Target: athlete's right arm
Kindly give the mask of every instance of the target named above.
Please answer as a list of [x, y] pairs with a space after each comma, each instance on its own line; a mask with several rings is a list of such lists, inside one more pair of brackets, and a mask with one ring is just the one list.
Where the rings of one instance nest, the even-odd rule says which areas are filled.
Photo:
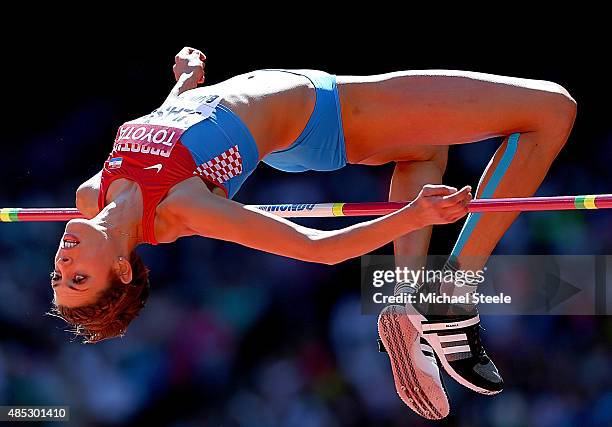
[[188, 47], [184, 47], [175, 57], [175, 64], [173, 67], [173, 72], [177, 83], [175, 85], [168, 96], [165, 103], [177, 97], [184, 92], [196, 88], [199, 84], [203, 84], [205, 80], [205, 64], [206, 56], [199, 50]]
[[329, 264], [334, 264], [372, 251], [403, 235], [432, 224], [442, 224], [456, 221], [467, 213], [467, 202], [471, 199], [470, 188], [466, 187], [459, 191], [454, 188], [445, 186], [425, 186], [417, 198], [409, 205], [395, 213], [338, 230], [322, 231], [302, 226], [276, 216], [270, 213], [247, 207], [236, 202], [213, 195], [195, 198], [187, 197], [175, 207], [175, 213], [191, 234], [234, 242], [252, 248], [305, 261]]

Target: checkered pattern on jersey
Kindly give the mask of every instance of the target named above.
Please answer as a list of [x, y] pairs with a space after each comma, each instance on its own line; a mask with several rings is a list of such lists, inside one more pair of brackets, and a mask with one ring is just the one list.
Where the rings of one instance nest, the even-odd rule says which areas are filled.
[[193, 173], [202, 176], [211, 181], [221, 184], [242, 173], [242, 158], [239, 152], [237, 144], [234, 146], [208, 161], [199, 165]]

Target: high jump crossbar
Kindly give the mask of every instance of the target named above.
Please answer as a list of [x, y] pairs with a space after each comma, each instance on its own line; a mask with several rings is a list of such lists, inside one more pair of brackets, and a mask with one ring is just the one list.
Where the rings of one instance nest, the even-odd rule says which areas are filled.
[[[468, 207], [468, 212], [511, 212], [606, 209], [612, 208], [612, 194], [594, 195], [512, 198], [476, 199], [469, 202]], [[411, 202], [377, 202], [349, 203], [303, 203], [256, 205], [245, 205], [249, 208], [262, 210], [286, 218], [313, 217], [347, 217], [380, 216], [389, 214], [398, 211]], [[0, 222], [28, 222], [51, 221], [67, 221], [72, 219], [85, 217], [75, 208], [0, 208]]]

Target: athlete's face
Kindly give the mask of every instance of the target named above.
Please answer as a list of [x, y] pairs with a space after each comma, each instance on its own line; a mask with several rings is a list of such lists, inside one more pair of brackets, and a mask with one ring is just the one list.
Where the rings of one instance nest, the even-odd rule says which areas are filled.
[[109, 275], [117, 258], [116, 250], [107, 233], [98, 226], [86, 219], [69, 220], [54, 260], [54, 270], [51, 275], [51, 282], [54, 292], [56, 304], [68, 307], [84, 306], [95, 303], [98, 298], [109, 285]]

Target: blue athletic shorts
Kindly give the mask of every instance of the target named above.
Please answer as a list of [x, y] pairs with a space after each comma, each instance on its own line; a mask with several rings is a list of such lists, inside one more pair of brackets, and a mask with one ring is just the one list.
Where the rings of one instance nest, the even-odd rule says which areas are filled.
[[[314, 109], [304, 130], [292, 145], [286, 149], [268, 154], [263, 161], [274, 168], [289, 172], [300, 172], [309, 170], [329, 171], [341, 168], [347, 163], [339, 100], [335, 76], [317, 70], [268, 70], [285, 72], [306, 77], [311, 81], [316, 89], [316, 99]], [[234, 196], [246, 179], [253, 171], [257, 165], [259, 157], [258, 149], [254, 139], [247, 127], [237, 115], [220, 103], [209, 118], [192, 126], [183, 133], [181, 141], [190, 151], [197, 165], [209, 162], [212, 167], [225, 167], [224, 162], [227, 156], [239, 156], [241, 164], [241, 169], [232, 168], [229, 173], [223, 172], [223, 183], [216, 183], [224, 188], [230, 199]]]
[[313, 70], [272, 70], [286, 72], [306, 77], [312, 82], [316, 89], [316, 98], [314, 110], [303, 132], [291, 146], [286, 149], [274, 152], [266, 156], [263, 161], [267, 164], [277, 169], [289, 172], [300, 172], [309, 170], [324, 171], [330, 171], [342, 168], [347, 164], [344, 134], [342, 124], [340, 104], [335, 75], [331, 75], [324, 72]]

